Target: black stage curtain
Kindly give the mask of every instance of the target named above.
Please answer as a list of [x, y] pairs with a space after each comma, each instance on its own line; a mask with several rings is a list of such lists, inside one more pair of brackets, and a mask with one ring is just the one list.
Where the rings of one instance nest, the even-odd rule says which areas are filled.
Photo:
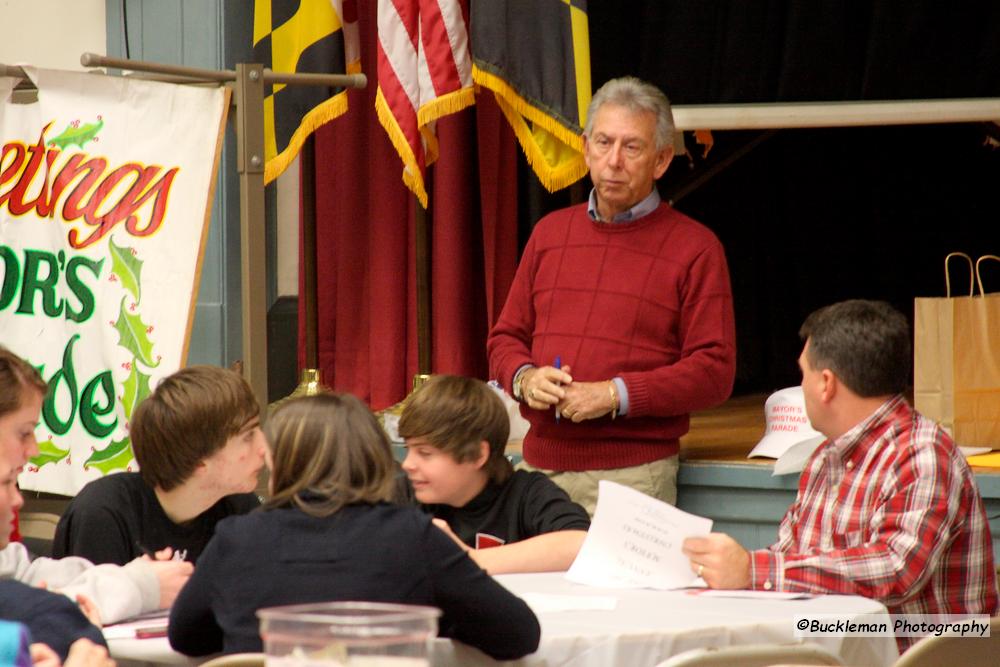
[[[949, 250], [1000, 254], [1000, 155], [995, 124], [879, 127], [715, 133], [715, 146], [706, 158], [692, 141], [690, 157], [678, 156], [658, 186], [678, 208], [712, 228], [726, 245], [733, 281], [739, 349], [736, 394], [768, 391], [797, 383], [798, 328], [805, 316], [816, 307], [851, 297], [886, 299], [911, 316], [914, 296], [943, 295], [942, 259]], [[948, 3], [925, 0], [814, 3], [767, 0], [719, 2], [683, 0], [589, 0], [593, 88], [612, 78], [630, 73], [659, 85], [675, 104], [1000, 97], [1000, 3], [988, 1]], [[589, 181], [552, 195], [545, 193], [524, 167], [519, 205], [523, 239], [543, 213], [587, 196]], [[1000, 275], [993, 273], [990, 282], [1000, 292]]]

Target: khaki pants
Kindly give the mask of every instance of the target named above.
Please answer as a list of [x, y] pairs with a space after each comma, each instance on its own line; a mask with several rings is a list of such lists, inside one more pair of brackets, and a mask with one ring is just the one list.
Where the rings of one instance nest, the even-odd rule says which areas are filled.
[[648, 463], [631, 467], [599, 470], [577, 471], [555, 471], [536, 468], [523, 461], [516, 465], [518, 469], [542, 472], [565, 491], [573, 501], [583, 506], [589, 515], [593, 516], [597, 501], [599, 480], [608, 480], [627, 486], [672, 505], [676, 504], [676, 483], [679, 464], [678, 455]]

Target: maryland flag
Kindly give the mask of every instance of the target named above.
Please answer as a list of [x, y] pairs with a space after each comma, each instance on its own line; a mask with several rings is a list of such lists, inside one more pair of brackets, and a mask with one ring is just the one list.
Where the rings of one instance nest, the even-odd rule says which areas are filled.
[[549, 192], [565, 187], [588, 173], [583, 157], [582, 131], [591, 94], [588, 23], [585, 0], [472, 0], [470, 26], [473, 65], [472, 76], [476, 83], [493, 91], [501, 108], [512, 127], [530, 164]]
[[434, 122], [443, 116], [456, 112], [474, 103], [474, 96], [466, 21], [460, 0], [378, 0], [378, 89], [376, 95], [376, 113], [404, 165], [403, 181], [426, 209], [428, 202], [425, 181], [425, 169], [436, 160], [439, 152], [434, 129]]
[[[254, 19], [253, 58], [276, 72], [289, 73], [299, 72], [339, 74], [360, 72], [356, 0], [255, 0]], [[295, 158], [308, 135], [320, 126], [344, 113], [348, 109], [346, 89], [315, 86], [287, 86], [282, 83], [265, 86], [264, 112], [265, 140], [265, 184], [279, 176]]]

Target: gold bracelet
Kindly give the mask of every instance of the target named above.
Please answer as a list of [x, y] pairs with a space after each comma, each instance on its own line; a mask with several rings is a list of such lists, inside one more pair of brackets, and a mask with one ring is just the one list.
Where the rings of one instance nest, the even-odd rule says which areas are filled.
[[616, 391], [615, 390], [615, 384], [613, 380], [611, 380], [608, 385], [609, 393], [612, 399], [611, 418], [613, 420], [617, 417], [618, 407], [619, 409], [619, 404]]

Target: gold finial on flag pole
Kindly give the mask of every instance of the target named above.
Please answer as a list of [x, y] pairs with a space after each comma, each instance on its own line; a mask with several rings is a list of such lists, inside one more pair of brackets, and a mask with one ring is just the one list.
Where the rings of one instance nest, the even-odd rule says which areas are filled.
[[268, 409], [269, 414], [273, 414], [273, 412], [283, 404], [293, 399], [306, 396], [312, 396], [324, 393], [331, 393], [330, 389], [322, 384], [320, 370], [313, 368], [307, 368], [302, 370], [300, 381], [296, 387], [289, 395], [279, 399], [269, 404]]

